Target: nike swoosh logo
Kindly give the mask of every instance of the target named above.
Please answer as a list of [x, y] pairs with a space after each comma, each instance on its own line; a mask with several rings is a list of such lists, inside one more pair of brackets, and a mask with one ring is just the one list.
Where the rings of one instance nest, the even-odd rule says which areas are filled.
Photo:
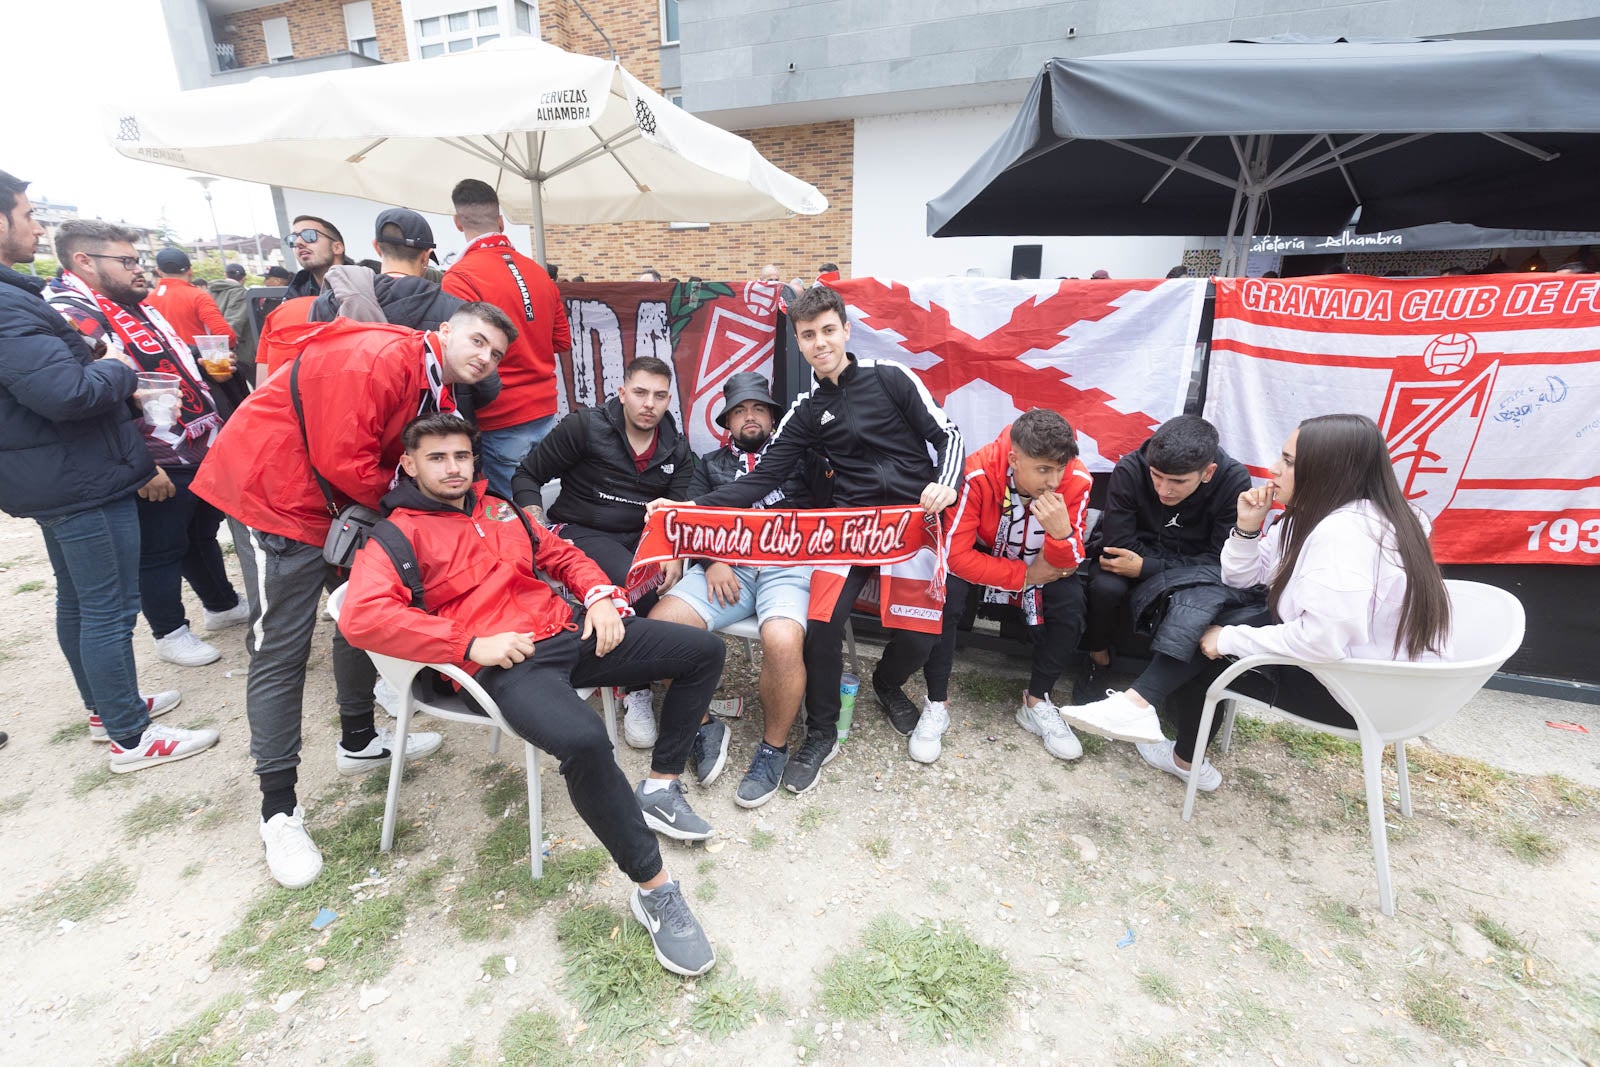
[[677, 816], [675, 812], [670, 814], [658, 810], [658, 814], [668, 822], [675, 825]]
[[660, 921], [650, 913], [648, 909], [643, 909], [648, 927], [652, 934], [658, 933], [661, 927]]

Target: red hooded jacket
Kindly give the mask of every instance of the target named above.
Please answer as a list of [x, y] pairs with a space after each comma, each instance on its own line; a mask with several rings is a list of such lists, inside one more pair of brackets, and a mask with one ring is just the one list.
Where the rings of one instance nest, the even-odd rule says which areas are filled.
[[383, 500], [391, 520], [405, 534], [417, 559], [426, 610], [411, 607], [411, 594], [381, 544], [371, 541], [356, 555], [340, 619], [340, 630], [353, 646], [384, 655], [423, 663], [457, 663], [474, 674], [480, 667], [467, 661], [468, 645], [473, 638], [511, 631], [532, 632], [535, 642], [574, 627], [570, 608], [535, 571], [544, 571], [590, 604], [617, 591], [600, 567], [571, 543], [533, 522], [540, 546], [535, 557], [526, 532], [509, 503], [485, 494], [486, 482], [475, 485], [468, 512], [427, 498], [407, 479]]
[[305, 439], [289, 393], [290, 373], [274, 374], [240, 406], [211, 447], [192, 484], [193, 492], [249, 527], [321, 547], [327, 535], [330, 519], [324, 498], [313, 475], [305, 441], [309, 441], [316, 468], [332, 485], [340, 504], [355, 502], [375, 509], [391, 485], [402, 453], [401, 430], [418, 415], [424, 392], [430, 392], [426, 378], [424, 348], [427, 335], [404, 327], [339, 320], [302, 326], [297, 342], [303, 354], [299, 385], [307, 432]]
[[[1009, 425], [1002, 430], [996, 440], [967, 457], [965, 484], [956, 505], [948, 549], [949, 572], [971, 583], [1015, 592], [1024, 588], [1027, 563], [1022, 560], [997, 557], [986, 548], [994, 543], [1010, 483], [1009, 458], [1012, 446]], [[1056, 490], [1067, 507], [1073, 533], [1063, 540], [1046, 536], [1041, 553], [1048, 564], [1072, 570], [1084, 561], [1084, 524], [1092, 478], [1081, 460], [1075, 457], [1068, 465]]]

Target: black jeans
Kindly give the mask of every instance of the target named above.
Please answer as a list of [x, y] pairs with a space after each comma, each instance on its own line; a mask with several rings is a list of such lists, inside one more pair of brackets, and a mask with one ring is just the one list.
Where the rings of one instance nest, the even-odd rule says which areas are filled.
[[721, 638], [702, 630], [654, 620], [626, 619], [624, 640], [604, 657], [596, 657], [594, 637], [584, 640], [571, 630], [536, 643], [534, 655], [509, 669], [487, 668], [476, 677], [518, 735], [556, 758], [574, 807], [628, 878], [640, 884], [659, 874], [662, 864], [656, 837], [646, 826], [632, 789], [616, 760], [603, 722], [573, 689], [604, 685], [631, 685], [664, 678], [672, 681], [662, 708], [659, 738], [652, 755], [652, 771], [676, 775], [683, 771], [697, 730], [720, 679], [726, 647]]
[[[1042, 586], [1043, 624], [1029, 629], [1033, 643], [1032, 666], [1028, 692], [1037, 697], [1046, 696], [1059, 679], [1068, 659], [1076, 649], [1085, 624], [1085, 601], [1084, 582], [1076, 575], [1069, 575]], [[929, 655], [924, 672], [929, 700], [945, 702], [957, 641], [957, 629], [973, 585], [951, 574], [947, 581], [947, 597], [940, 639]]]
[[[1131, 687], [1153, 705], [1164, 708], [1178, 730], [1174, 753], [1180, 758], [1190, 762], [1196, 744], [1207, 688], [1234, 662], [1228, 658], [1212, 660], [1198, 654], [1188, 663], [1159, 653]], [[1300, 716], [1328, 724], [1353, 729], [1356, 723], [1312, 674], [1298, 667], [1277, 666], [1249, 671], [1230, 682], [1228, 687], [1277, 707], [1283, 707]], [[1207, 746], [1219, 731], [1223, 718], [1219, 713], [1212, 722]]]
[[[622, 534], [598, 530], [573, 523], [565, 523], [560, 535], [579, 548], [605, 572], [609, 581], [624, 589], [642, 531], [631, 534]], [[650, 592], [632, 604], [638, 617], [646, 617], [659, 600], [657, 592]], [[650, 681], [627, 687], [630, 692], [648, 689]]]
[[216, 536], [224, 517], [219, 510], [190, 491], [195, 469], [174, 467], [165, 469], [176, 490], [173, 496], [157, 503], [136, 497], [141, 539], [140, 589], [143, 611], [155, 637], [161, 638], [188, 624], [182, 601], [182, 580], [187, 580], [206, 609], [217, 613], [237, 607], [240, 598], [228, 578]]
[[[807, 673], [805, 702], [807, 739], [836, 740], [840, 711], [840, 680], [842, 675], [844, 630], [854, 604], [866, 582], [877, 573], [878, 567], [856, 566], [850, 569], [830, 620], [809, 620], [803, 644], [803, 657]], [[924, 666], [941, 635], [890, 628], [888, 641], [874, 675], [874, 681], [890, 687], [901, 687], [916, 671]]]
[[1128, 605], [1131, 592], [1137, 580], [1125, 578], [1104, 570], [1097, 559], [1090, 563], [1087, 579], [1087, 610], [1083, 644], [1090, 651], [1108, 650], [1117, 634], [1131, 629]]

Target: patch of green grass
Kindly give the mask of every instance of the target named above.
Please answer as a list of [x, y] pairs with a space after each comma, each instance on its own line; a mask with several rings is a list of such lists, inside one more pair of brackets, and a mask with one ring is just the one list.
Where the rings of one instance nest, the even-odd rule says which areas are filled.
[[929, 891], [937, 895], [946, 896], [950, 893], [950, 886], [948, 882], [942, 879], [933, 879], [927, 885]]
[[718, 887], [715, 881], [707, 879], [698, 883], [694, 893], [697, 900], [708, 903], [717, 899], [718, 893]]
[[64, 919], [79, 922], [114, 907], [132, 894], [137, 881], [124, 865], [114, 859], [106, 859], [76, 878], [63, 878], [42, 890], [29, 902], [26, 909], [28, 916], [41, 925], [53, 925]]
[[478, 776], [487, 786], [480, 797], [483, 810], [490, 818], [499, 819], [509, 810], [513, 811], [520, 805], [525, 806], [527, 797], [527, 783], [515, 768], [503, 763], [493, 763], [479, 769]]
[[499, 821], [476, 853], [476, 868], [457, 890], [451, 916], [463, 936], [471, 940], [508, 935], [514, 922], [540, 906], [565, 895], [574, 887], [591, 883], [610, 863], [604, 850], [599, 847], [554, 851], [545, 859], [541, 879], [533, 882], [529, 865], [529, 836], [525, 816], [514, 816]]
[[1271, 724], [1260, 718], [1241, 712], [1235, 715], [1232, 738], [1234, 744], [1246, 745], [1259, 742], [1269, 735]]
[[[385, 766], [366, 775], [362, 780], [357, 791], [360, 795], [369, 797], [386, 796], [389, 782], [389, 768]], [[418, 761], [408, 762], [404, 774], [404, 781], [408, 783], [426, 774], [429, 766], [433, 761], [431, 757], [426, 761]], [[498, 817], [502, 809], [497, 809], [493, 814]]]
[[700, 982], [687, 1016], [688, 1026], [716, 1041], [745, 1029], [756, 1022], [761, 1013], [774, 1014], [778, 1009], [776, 998], [761, 992], [752, 981], [744, 978], [730, 967], [716, 969], [707, 979]]
[[820, 806], [812, 806], [803, 811], [797, 819], [797, 827], [804, 832], [811, 832], [823, 827], [833, 816], [833, 809]]
[[1274, 969], [1282, 971], [1299, 971], [1305, 969], [1306, 963], [1304, 956], [1288, 941], [1273, 931], [1261, 928], [1256, 928], [1251, 930], [1256, 942], [1256, 948], [1263, 954]]
[[1548, 775], [1545, 780], [1561, 803], [1580, 812], [1587, 811], [1596, 805], [1596, 793], [1560, 775]]
[[1363, 954], [1357, 946], [1345, 944], [1336, 946], [1333, 951], [1336, 957], [1354, 969], [1359, 970], [1365, 970], [1367, 965]]
[[1523, 862], [1532, 865], [1542, 863], [1556, 856], [1561, 850], [1561, 844], [1543, 832], [1527, 827], [1516, 827], [1502, 830], [1499, 836], [1500, 844], [1514, 856]]
[[978, 671], [969, 671], [955, 675], [952, 679], [957, 689], [967, 701], [981, 703], [1008, 703], [1019, 698], [1021, 691], [1027, 684], [1016, 679]]
[[[501, 1031], [499, 1042], [500, 1055], [505, 1063], [514, 1067], [560, 1067], [577, 1062], [562, 1034], [559, 1020], [552, 1014], [546, 1011], [535, 1012], [525, 1011], [510, 1018]], [[465, 1056], [452, 1062], [469, 1063], [471, 1048], [469, 1043]]]
[[1417, 1024], [1445, 1038], [1456, 1041], [1471, 1040], [1475, 1035], [1476, 1029], [1468, 1015], [1462, 999], [1442, 977], [1413, 975], [1407, 980], [1404, 1001], [1407, 1012]]
[[679, 989], [679, 982], [656, 962], [649, 936], [638, 923], [607, 906], [571, 908], [557, 922], [557, 938], [561, 949], [566, 991], [595, 1036], [603, 1040], [638, 1034], [645, 1029], [659, 1026], [669, 1001]]
[[1368, 924], [1360, 915], [1359, 910], [1349, 903], [1331, 898], [1324, 898], [1315, 906], [1314, 913], [1321, 921], [1340, 934], [1349, 937], [1363, 937], [1368, 931]]
[[492, 980], [496, 981], [509, 976], [505, 966], [505, 961], [508, 953], [500, 951], [485, 957], [479, 969]]
[[113, 781], [125, 786], [129, 783], [129, 777], [116, 775], [108, 766], [103, 765], [76, 776], [70, 789], [71, 796], [75, 799], [80, 799]]
[[38, 591], [45, 588], [46, 584], [43, 580], [31, 580], [18, 584], [14, 589], [14, 594], [24, 594]]
[[[448, 1051], [444, 1067], [470, 1067], [474, 1062], [475, 1043], [470, 1040], [452, 1046]], [[508, 1058], [507, 1063], [513, 1062]], [[530, 1065], [533, 1060], [529, 1060]]]
[[1122, 1067], [1187, 1067], [1189, 1061], [1184, 1055], [1183, 1047], [1176, 1038], [1169, 1037], [1160, 1040], [1145, 1038], [1132, 1042], [1121, 1050], [1116, 1061]]
[[82, 721], [68, 722], [56, 730], [49, 739], [49, 744], [58, 745], [72, 743], [86, 739], [87, 735], [86, 727]]
[[432, 902], [436, 897], [438, 883], [455, 865], [454, 857], [445, 856], [410, 876], [407, 883], [409, 896], [419, 902]]
[[181, 880], [189, 880], [199, 875], [204, 870], [204, 862], [196, 860], [189, 863], [181, 870], [179, 876]]
[[1257, 997], [1242, 993], [1238, 993], [1227, 998], [1220, 1006], [1222, 1010], [1221, 1019], [1223, 1032], [1249, 1042], [1257, 1042], [1288, 1029], [1288, 1020], [1279, 1012], [1274, 1010]]
[[1529, 950], [1507, 927], [1485, 914], [1477, 912], [1473, 919], [1473, 927], [1496, 947], [1504, 951], [1522, 954], [1527, 954]]
[[1000, 951], [978, 944], [960, 928], [923, 923], [913, 927], [895, 916], [880, 916], [871, 922], [863, 936], [861, 949], [836, 958], [822, 974], [821, 1004], [828, 1012], [851, 1018], [865, 1018], [885, 1011], [904, 1020], [912, 1031], [931, 1043], [953, 1040], [969, 1045], [989, 1034], [1006, 1014], [1008, 995], [1019, 979]]
[[1138, 983], [1141, 990], [1148, 996], [1160, 1003], [1167, 1004], [1175, 1004], [1179, 996], [1179, 988], [1171, 978], [1159, 972], [1150, 971], [1138, 974]]
[[1305, 765], [1315, 767], [1331, 760], [1340, 760], [1346, 762], [1360, 762], [1360, 745], [1347, 739], [1288, 722], [1276, 722], [1269, 725], [1269, 733], [1284, 745], [1291, 757]]
[[[1076, 734], [1085, 755], [1092, 757], [1099, 755], [1109, 743], [1105, 738], [1085, 732], [1077, 732]], [[1082, 765], [1075, 761], [1073, 765]]]
[[31, 791], [24, 791], [0, 799], [0, 816], [14, 814], [23, 808], [31, 796]]
[[1289, 796], [1276, 788], [1271, 784], [1273, 778], [1256, 768], [1243, 765], [1234, 771], [1235, 776], [1249, 794], [1265, 799], [1275, 809], [1287, 806], [1290, 802]]
[[759, 852], [769, 850], [775, 842], [775, 835], [770, 831], [755, 829], [750, 833], [749, 840], [750, 849]]
[[880, 836], [867, 839], [862, 842], [862, 847], [871, 857], [880, 862], [887, 860], [891, 853], [892, 847], [888, 838]]
[[239, 994], [230, 994], [213, 1003], [183, 1026], [161, 1037], [147, 1047], [130, 1053], [118, 1062], [118, 1067], [218, 1067], [236, 1062], [243, 1054], [242, 1041], [233, 1040], [220, 1045], [208, 1041], [228, 1014], [237, 1009], [245, 999]]
[[146, 798], [133, 809], [122, 816], [121, 821], [125, 835], [130, 840], [136, 840], [175, 825], [188, 815], [205, 807], [207, 802], [203, 796], [192, 795], [188, 797], [177, 798], [160, 796]]

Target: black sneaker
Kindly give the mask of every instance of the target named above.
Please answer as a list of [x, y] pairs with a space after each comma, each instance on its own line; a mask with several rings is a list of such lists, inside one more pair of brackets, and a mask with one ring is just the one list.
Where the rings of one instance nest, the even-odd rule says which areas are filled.
[[711, 826], [694, 812], [687, 802], [684, 787], [680, 780], [674, 780], [664, 789], [646, 793], [642, 781], [636, 790], [636, 797], [647, 825], [652, 830], [678, 840], [695, 841], [708, 839], [713, 833]]
[[692, 743], [690, 761], [695, 768], [698, 782], [703, 786], [708, 786], [720, 775], [726, 763], [731, 733], [724, 723], [713, 714], [709, 720], [699, 727]]
[[779, 790], [788, 760], [788, 754], [762, 742], [737, 790], [735, 798], [737, 805], [746, 808], [754, 808], [765, 804]]
[[635, 886], [630, 902], [633, 914], [650, 935], [658, 962], [669, 971], [684, 976], [692, 977], [706, 973], [715, 963], [714, 953], [702, 928], [691, 912], [677, 882], [669, 881], [647, 894]]
[[876, 671], [872, 678], [872, 686], [876, 697], [896, 732], [903, 736], [909, 737], [920, 720], [921, 710], [903, 691], [901, 687], [889, 687], [880, 683]]
[[782, 782], [792, 793], [801, 794], [816, 786], [821, 768], [837, 756], [839, 749], [836, 739], [808, 738], [789, 759], [782, 775]]
[[1084, 672], [1074, 683], [1071, 698], [1072, 705], [1077, 706], [1091, 703], [1103, 698], [1105, 692], [1104, 677], [1111, 672], [1111, 666], [1097, 664], [1092, 658], [1088, 658]]

